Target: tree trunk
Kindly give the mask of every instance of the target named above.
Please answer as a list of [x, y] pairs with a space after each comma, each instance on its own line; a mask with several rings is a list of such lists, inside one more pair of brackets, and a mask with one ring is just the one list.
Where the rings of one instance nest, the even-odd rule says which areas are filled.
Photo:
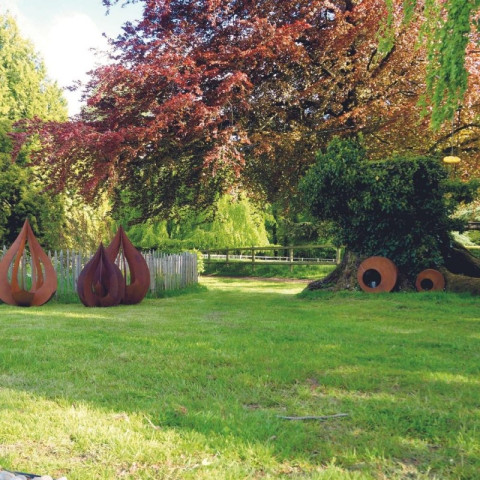
[[310, 283], [306, 288], [309, 290], [318, 290], [320, 289], [336, 291], [341, 290], [353, 290], [359, 288], [356, 277], [358, 268], [362, 260], [353, 252], [346, 250], [341, 263], [328, 275], [322, 279]]
[[[476, 295], [480, 295], [480, 259], [473, 257], [461, 244], [455, 243], [444, 253], [445, 263], [444, 267], [440, 269], [445, 278], [446, 283], [445, 290], [451, 292], [466, 292]], [[360, 288], [357, 279], [357, 271], [360, 263], [365, 259], [350, 251], [346, 251], [341, 263], [337, 267], [334, 271], [324, 278], [310, 283], [306, 288], [308, 290], [328, 290], [332, 291], [345, 290], [359, 290]], [[414, 285], [405, 272], [399, 271], [398, 281], [395, 290], [415, 290]]]
[[446, 281], [446, 290], [459, 293], [463, 292], [467, 292], [473, 295], [480, 295], [480, 259], [472, 256], [468, 250], [455, 241], [445, 256], [445, 267], [442, 271]]
[[457, 242], [454, 242], [451, 248], [446, 253], [444, 256], [445, 260], [445, 266], [448, 271], [454, 274], [480, 278], [480, 259], [472, 256], [467, 249]]

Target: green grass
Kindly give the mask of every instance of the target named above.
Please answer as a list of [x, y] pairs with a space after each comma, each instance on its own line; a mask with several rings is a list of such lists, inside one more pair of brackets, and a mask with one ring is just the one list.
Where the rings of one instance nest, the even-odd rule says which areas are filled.
[[[191, 285], [181, 288], [169, 290], [163, 290], [155, 292], [148, 291], [145, 298], [150, 299], [155, 299], [180, 296], [185, 295], [202, 292], [206, 290], [205, 286], [198, 284]], [[81, 303], [77, 291], [66, 291], [62, 289], [58, 295], [54, 295], [51, 301], [52, 303], [61, 304], [70, 304], [75, 303], [81, 305]]]
[[[54, 304], [26, 309], [0, 305], [0, 465], [4, 468], [57, 476], [66, 475], [69, 480], [134, 479], [258, 479], [281, 478], [342, 479], [479, 479], [480, 465], [480, 327], [478, 298], [451, 294], [403, 294], [323, 293], [300, 298], [297, 294], [304, 285], [278, 282], [203, 278], [204, 290], [164, 299], [148, 299], [136, 306], [123, 306], [107, 309], [89, 309], [77, 304]], [[278, 415], [328, 415], [347, 412], [347, 417], [323, 421], [287, 421]]]

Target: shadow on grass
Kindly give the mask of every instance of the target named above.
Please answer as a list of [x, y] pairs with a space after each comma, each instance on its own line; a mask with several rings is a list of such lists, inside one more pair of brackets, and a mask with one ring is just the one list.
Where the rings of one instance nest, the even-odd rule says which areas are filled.
[[[0, 308], [0, 380], [3, 387], [32, 393], [48, 399], [87, 403], [98, 410], [139, 413], [160, 429], [199, 433], [204, 439], [203, 449], [223, 452], [261, 449], [277, 461], [301, 464], [307, 472], [336, 458], [342, 468], [374, 473], [380, 470], [389, 478], [408, 478], [430, 470], [444, 478], [475, 478], [472, 472], [480, 470], [478, 438], [479, 358], [479, 339], [472, 336], [480, 327], [474, 300], [457, 297], [334, 295], [325, 296], [320, 302], [303, 301], [294, 296], [302, 285], [261, 282], [208, 280], [202, 288], [187, 295], [159, 300], [148, 299], [138, 306], [123, 306], [112, 309], [86, 309], [79, 305], [50, 305], [40, 309]], [[349, 417], [321, 422], [289, 422], [278, 415], [328, 415], [347, 412]]]
[[[200, 284], [198, 284], [182, 288], [166, 291], [154, 292], [148, 291], [145, 298], [150, 299], [166, 298], [177, 297], [194, 293], [199, 293], [207, 291], [206, 287]], [[76, 292], [72, 292], [70, 293], [61, 293], [53, 297], [50, 301], [51, 303], [64, 304], [82, 304]], [[0, 300], [0, 304], [2, 303]]]

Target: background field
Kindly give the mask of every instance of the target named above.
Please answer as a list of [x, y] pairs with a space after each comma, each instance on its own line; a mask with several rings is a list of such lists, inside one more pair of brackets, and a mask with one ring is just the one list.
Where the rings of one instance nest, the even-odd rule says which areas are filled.
[[269, 278], [302, 279], [315, 280], [323, 277], [329, 274], [335, 267], [335, 265], [321, 265], [317, 266], [307, 265], [295, 265], [292, 269], [287, 265], [282, 265], [256, 264], [254, 270], [248, 262], [231, 262], [227, 264], [213, 262], [204, 265], [204, 275], [222, 276], [229, 277], [246, 277], [251, 276]]
[[[320, 294], [299, 298], [302, 283], [203, 278], [201, 287], [178, 297], [145, 300], [141, 305], [89, 310], [78, 304], [54, 304], [26, 309], [0, 305], [0, 465], [4, 468], [57, 476], [66, 475], [69, 480], [190, 478], [199, 479], [289, 478], [358, 479], [476, 479], [480, 470], [480, 327], [478, 298], [448, 294], [390, 294], [371, 296], [360, 293]], [[331, 415], [343, 412], [349, 416], [322, 421], [288, 421], [278, 416]]]

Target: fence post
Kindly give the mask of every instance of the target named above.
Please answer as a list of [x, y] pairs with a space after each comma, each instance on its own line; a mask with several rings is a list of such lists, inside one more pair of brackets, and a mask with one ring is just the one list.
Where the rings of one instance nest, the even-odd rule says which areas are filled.
[[290, 272], [293, 272], [293, 257], [294, 259], [293, 252], [293, 248], [290, 247], [289, 250], [289, 256], [290, 268]]
[[341, 248], [339, 247], [337, 247], [336, 252], [336, 263], [338, 266], [341, 262]]
[[252, 272], [256, 271], [255, 270], [255, 247], [252, 246], [251, 248], [252, 254], [251, 253], [252, 263]]

